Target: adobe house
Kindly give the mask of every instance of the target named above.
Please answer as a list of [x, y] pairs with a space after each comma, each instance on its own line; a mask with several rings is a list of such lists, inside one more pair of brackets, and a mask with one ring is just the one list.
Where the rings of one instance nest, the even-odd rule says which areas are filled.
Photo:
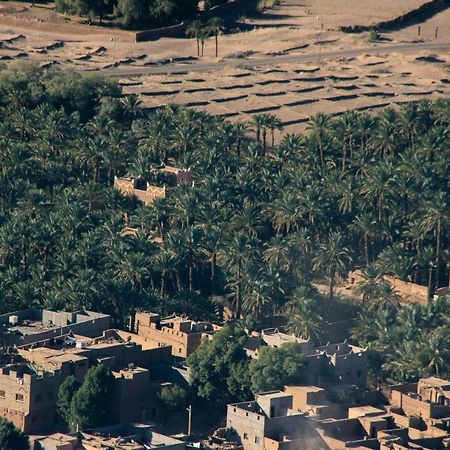
[[149, 370], [153, 363], [171, 360], [171, 347], [167, 346], [142, 348], [139, 343], [133, 342], [131, 333], [127, 333], [123, 336], [116, 330], [106, 330], [100, 337], [92, 338], [71, 334], [23, 346], [17, 349], [18, 355], [3, 355], [0, 370], [0, 413], [25, 432], [34, 433], [47, 430], [55, 425], [57, 394], [60, 386], [69, 375], [74, 375], [79, 383], [83, 381], [90, 366], [100, 363], [111, 368], [115, 381], [116, 391], [114, 397], [114, 404], [111, 415], [121, 422], [148, 420], [157, 416], [156, 403], [156, 395], [161, 383], [152, 383]]
[[179, 358], [186, 358], [196, 350], [200, 344], [203, 338], [211, 339], [214, 333], [221, 328], [221, 326], [205, 322], [196, 322], [183, 317], [174, 315], [161, 319], [159, 314], [148, 312], [139, 312], [135, 314], [134, 330], [137, 335], [143, 338], [146, 342], [158, 347], [168, 346], [172, 346], [172, 356]]
[[59, 387], [63, 380], [61, 373], [58, 370], [53, 373], [43, 372], [39, 372], [32, 366], [26, 363], [19, 363], [17, 364], [8, 364], [0, 368], [0, 416], [4, 417], [10, 421], [18, 428], [27, 433], [34, 433], [40, 430], [48, 429], [54, 425], [56, 420], [56, 400]]
[[300, 346], [308, 365], [307, 376], [307, 382], [311, 384], [337, 383], [343, 385], [354, 385], [360, 387], [364, 387], [366, 383], [368, 369], [367, 368], [367, 353], [365, 349], [350, 344], [346, 341], [339, 343], [316, 347], [309, 341], [292, 335], [281, 332], [277, 329], [264, 329], [259, 336], [256, 332], [249, 336], [244, 347], [247, 355], [253, 359], [259, 358], [259, 349], [263, 346], [267, 346], [276, 348], [286, 343], [295, 343]]
[[110, 327], [110, 316], [105, 314], [83, 310], [72, 312], [35, 309], [31, 308], [30, 309], [18, 311], [0, 315], [0, 335], [2, 346], [5, 348], [9, 346], [20, 346], [38, 343], [72, 333], [81, 334], [88, 337], [97, 336]]
[[228, 405], [226, 427], [229, 440], [238, 441], [242, 446], [244, 450], [285, 449], [307, 449], [312, 447], [305, 446], [314, 438], [318, 439], [317, 434], [309, 427], [306, 415], [293, 411], [293, 396], [282, 391], [272, 391], [256, 395], [255, 401], [244, 402]]
[[194, 184], [192, 175], [189, 170], [168, 166], [162, 166], [150, 169], [150, 176], [158, 180], [160, 184], [155, 184], [147, 182], [141, 177], [124, 177], [120, 178], [116, 176], [114, 182], [114, 187], [120, 191], [123, 195], [137, 198], [140, 201], [147, 205], [151, 204], [158, 198], [165, 198], [169, 195], [170, 190], [182, 183]]
[[417, 383], [406, 383], [391, 387], [390, 392], [390, 401], [391, 407], [390, 411], [394, 414], [399, 425], [411, 424], [409, 418], [414, 417], [418, 417], [422, 423], [422, 427], [437, 426], [441, 427], [445, 429], [450, 429], [450, 382], [434, 377], [422, 379]]

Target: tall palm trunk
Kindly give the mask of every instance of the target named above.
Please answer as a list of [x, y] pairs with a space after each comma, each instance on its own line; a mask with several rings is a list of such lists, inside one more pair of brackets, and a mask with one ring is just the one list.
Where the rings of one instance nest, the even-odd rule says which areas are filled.
[[342, 165], [342, 170], [343, 174], [345, 172], [346, 164], [347, 152], [347, 148], [345, 144], [344, 144], [343, 148]]
[[241, 298], [242, 294], [241, 289], [241, 282], [242, 266], [241, 262], [239, 262], [237, 272], [237, 278], [236, 295], [235, 316], [238, 320], [241, 316]]
[[330, 303], [332, 302], [334, 294], [334, 290], [335, 282], [336, 272], [333, 270], [330, 276], [329, 296]]
[[440, 278], [440, 258], [441, 236], [441, 219], [439, 218], [438, 220], [436, 232], [436, 251], [435, 272], [436, 273], [435, 280], [435, 285], [436, 289], [439, 288]]
[[211, 285], [211, 296], [212, 298], [215, 294], [215, 287], [216, 269], [216, 265], [217, 255], [215, 252], [212, 254], [211, 261], [210, 281]]
[[416, 269], [414, 275], [414, 283], [418, 283], [419, 273], [420, 254], [421, 254], [420, 244], [420, 240], [417, 240], [416, 249], [416, 260], [417, 264], [416, 265]]
[[218, 34], [216, 31], [215, 36], [215, 58], [219, 57], [218, 56]]
[[365, 254], [366, 264], [368, 267], [370, 263], [369, 252], [369, 237], [368, 233], [365, 233], [364, 236], [364, 246]]
[[163, 299], [165, 295], [165, 278], [166, 272], [164, 269], [161, 274], [160, 294]]
[[430, 302], [431, 298], [432, 291], [433, 273], [433, 266], [431, 263], [429, 268], [428, 283], [428, 288], [427, 293], [428, 299]]

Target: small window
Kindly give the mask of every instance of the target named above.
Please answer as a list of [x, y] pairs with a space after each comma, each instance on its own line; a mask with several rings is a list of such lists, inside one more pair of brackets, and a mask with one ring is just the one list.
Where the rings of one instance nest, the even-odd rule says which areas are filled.
[[248, 439], [248, 434], [246, 433], [243, 434], [243, 439], [246, 440]]
[[257, 436], [256, 435], [254, 440], [257, 445], [260, 441], [260, 438]]
[[23, 402], [24, 400], [24, 396], [21, 394], [16, 394], [16, 401], [19, 402]]
[[5, 398], [6, 396], [6, 394], [4, 390], [0, 390], [0, 398]]
[[248, 417], [248, 412], [246, 412], [246, 416]]
[[182, 353], [182, 348], [179, 348], [179, 353]]
[[35, 399], [36, 402], [38, 403], [42, 401], [42, 394], [36, 394]]

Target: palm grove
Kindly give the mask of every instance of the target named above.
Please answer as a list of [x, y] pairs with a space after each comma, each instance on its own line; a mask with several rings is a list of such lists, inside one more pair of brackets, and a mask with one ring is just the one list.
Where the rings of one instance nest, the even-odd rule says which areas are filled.
[[[111, 314], [116, 326], [123, 325], [128, 315], [141, 308], [167, 314], [177, 312], [203, 319], [221, 319], [225, 307], [233, 317], [257, 320], [276, 313], [288, 313], [290, 330], [320, 342], [323, 320], [335, 303], [335, 284], [350, 268], [362, 267], [365, 278], [362, 288], [367, 306], [360, 317], [354, 339], [371, 348], [374, 374], [382, 379], [413, 379], [425, 373], [449, 375], [447, 301], [428, 307], [399, 309], [395, 294], [382, 280], [384, 273], [429, 286], [430, 293], [447, 283], [449, 266], [449, 101], [410, 103], [397, 110], [388, 107], [377, 117], [364, 113], [348, 112], [336, 119], [322, 113], [310, 118], [308, 134], [287, 134], [277, 146], [271, 137], [282, 124], [270, 114], [256, 115], [251, 123], [230, 121], [173, 105], [150, 113], [143, 112], [136, 97], [122, 95], [117, 83], [94, 76], [23, 66], [0, 73], [0, 278], [1, 313], [30, 306], [71, 309], [88, 308]], [[152, 181], [149, 168], [164, 162], [190, 168], [200, 182], [194, 187], [181, 183], [170, 196], [147, 206], [122, 196], [113, 188], [114, 176], [128, 174]], [[399, 349], [412, 368], [407, 373], [393, 364]], [[328, 296], [319, 295], [310, 282], [328, 282]], [[432, 351], [436, 362], [428, 360]]]

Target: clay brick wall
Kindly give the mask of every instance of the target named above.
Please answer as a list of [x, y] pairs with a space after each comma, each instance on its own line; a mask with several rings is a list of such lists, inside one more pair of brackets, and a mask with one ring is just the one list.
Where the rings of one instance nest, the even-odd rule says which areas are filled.
[[23, 431], [30, 433], [34, 433], [48, 428], [54, 425], [56, 417], [56, 407], [57, 393], [61, 381], [61, 377], [60, 373], [52, 374], [45, 374], [41, 376], [24, 374], [23, 377], [18, 377], [16, 372], [11, 371], [10, 373], [0, 373], [0, 415], [6, 418], [12, 422]]

